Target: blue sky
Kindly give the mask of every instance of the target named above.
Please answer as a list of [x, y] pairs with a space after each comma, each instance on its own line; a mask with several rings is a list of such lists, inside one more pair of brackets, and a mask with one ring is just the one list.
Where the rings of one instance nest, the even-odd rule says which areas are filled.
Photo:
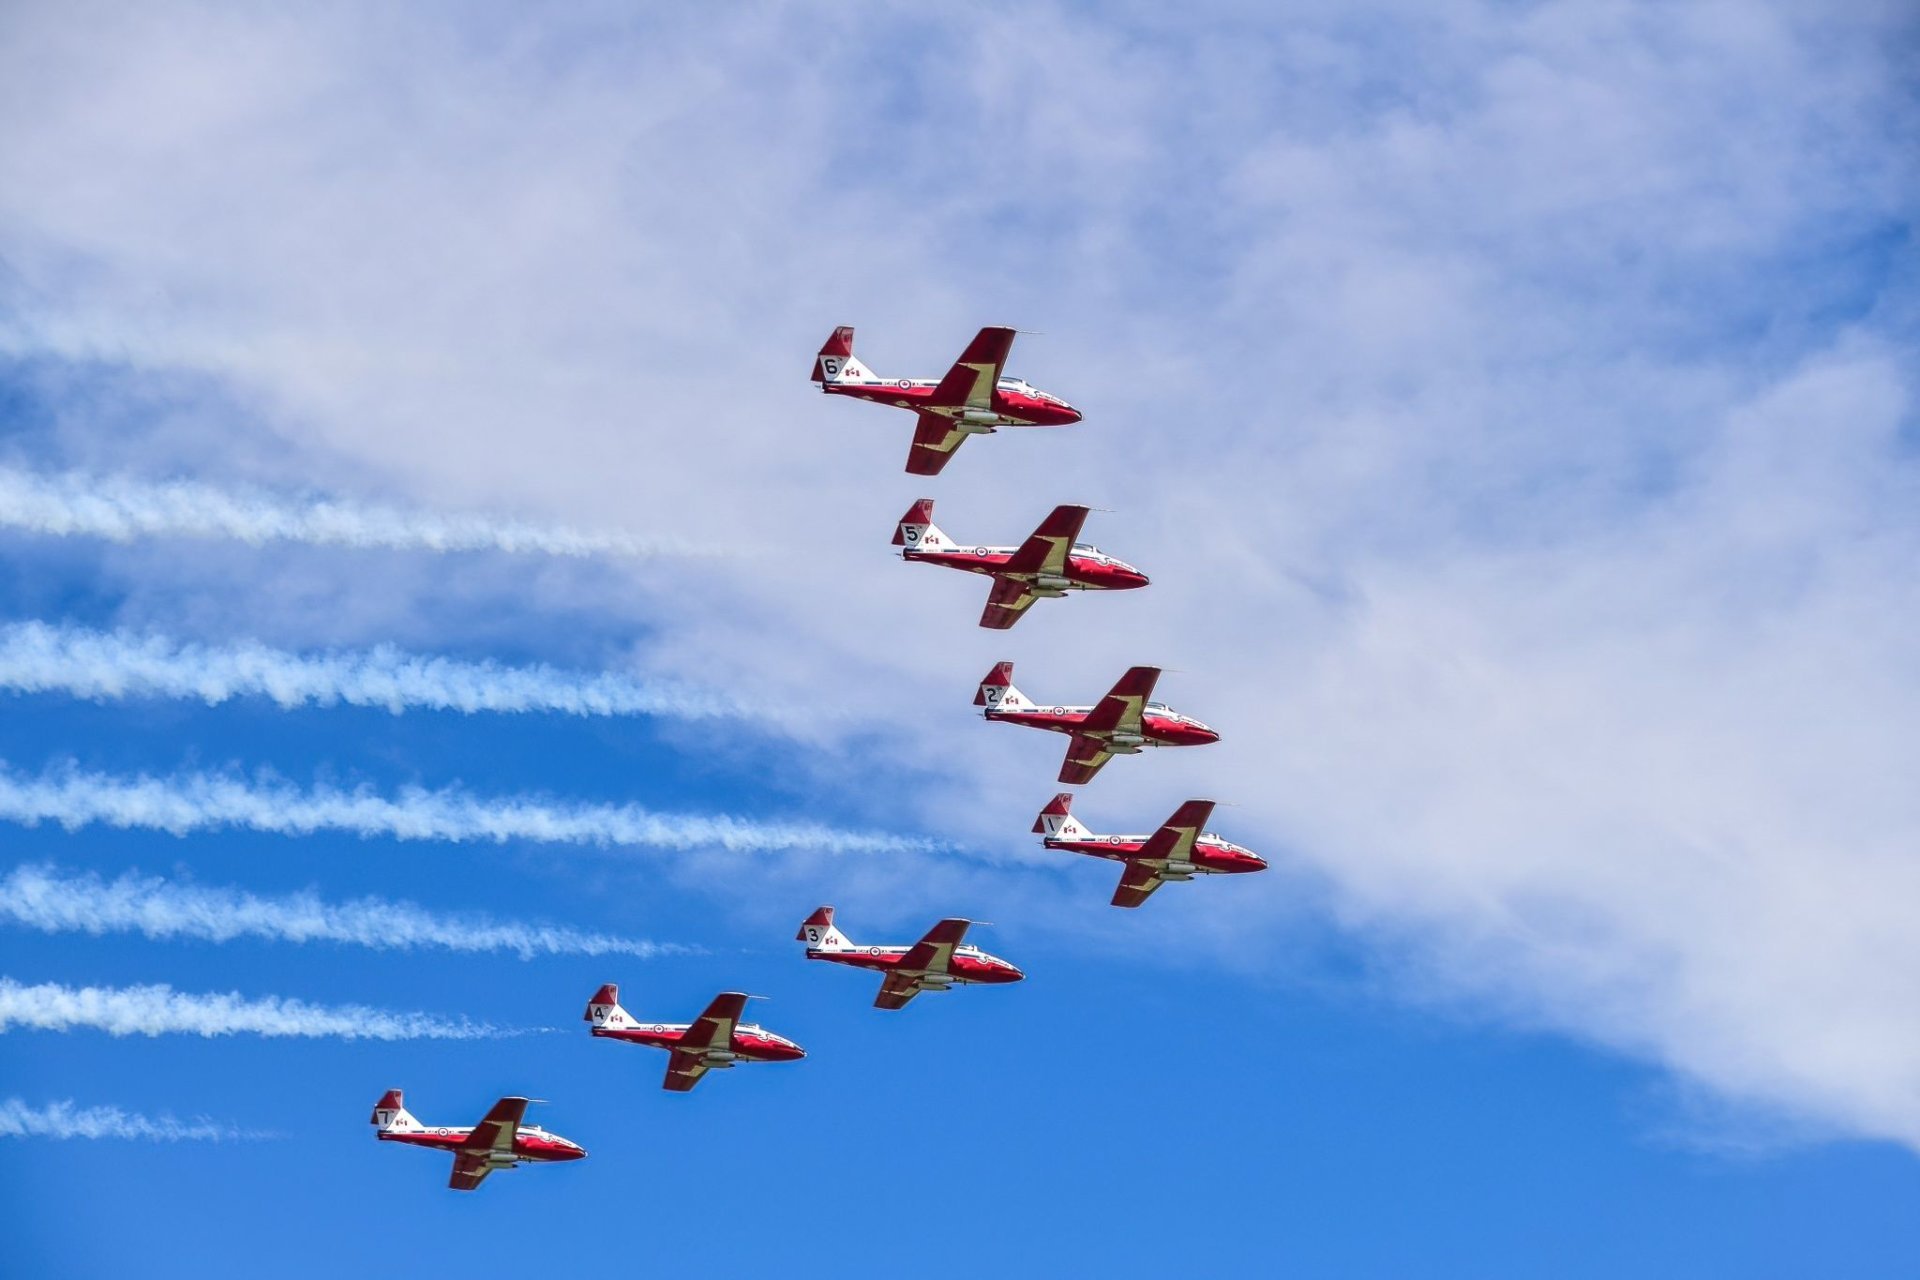
[[[482, 1021], [517, 1035], [365, 1041], [5, 1029], [0, 1096], [265, 1131], [228, 1140], [0, 1138], [18, 1259], [36, 1274], [386, 1271], [465, 1248], [509, 1266], [597, 1248], [699, 1266], [712, 1256], [931, 1274], [1292, 1270], [1305, 1275], [1910, 1275], [1920, 1263], [1920, 943], [1913, 931], [1920, 707], [1913, 235], [1914, 23], [1898, 6], [1642, 5], [1373, 5], [846, 7], [768, 4], [713, 11], [342, 6], [257, 16], [186, 4], [131, 14], [26, 4], [0, 23], [0, 476], [194, 485], [292, 508], [314, 501], [695, 542], [717, 555], [573, 556], [189, 536], [62, 536], [0, 511], [0, 653], [29, 621], [189, 645], [548, 666], [767, 708], [721, 720], [79, 695], [0, 662], [0, 781], [203, 777], [395, 798], [423, 788], [610, 822], [596, 805], [749, 823], [748, 848], [472, 840], [4, 820], [0, 862], [346, 903], [364, 898], [695, 948], [649, 956], [381, 950], [337, 941], [159, 939], [0, 927], [1, 978], [74, 987], [152, 985]], [[973, 684], [1003, 657], [1042, 701], [1089, 700], [1135, 661], [1168, 666], [1167, 699], [1222, 729], [1219, 746], [1118, 762], [1075, 803], [1095, 830], [1145, 830], [1190, 795], [1218, 796], [1220, 830], [1274, 861], [1265, 876], [1172, 887], [1138, 913], [1110, 910], [1111, 868], [1047, 858], [1027, 829], [1054, 787], [1058, 740], [977, 722]], [[903, 475], [904, 417], [812, 393], [810, 355], [840, 322], [882, 374], [936, 375], [981, 323], [1021, 326], [1012, 369], [1087, 411], [1080, 427], [975, 440], [934, 483]], [[1095, 540], [1153, 576], [1147, 592], [1043, 604], [1010, 635], [977, 630], [978, 584], [891, 560], [892, 522], [923, 493], [963, 541], [1012, 542], [1058, 501], [1096, 505]], [[821, 901], [859, 941], [908, 939], [946, 913], [996, 921], [979, 939], [1031, 977], [875, 1013], [870, 978], [802, 962], [792, 930]], [[588, 1039], [579, 1010], [609, 980], [637, 1016], [684, 1020], [725, 987], [769, 995], [757, 1014], [812, 1055], [663, 1094], [661, 1055]], [[501, 1092], [527, 1092], [592, 1158], [449, 1194], [444, 1159], [375, 1144], [365, 1113], [393, 1085], [427, 1123], [472, 1123]], [[793, 825], [941, 847], [839, 852], [766, 834]]]

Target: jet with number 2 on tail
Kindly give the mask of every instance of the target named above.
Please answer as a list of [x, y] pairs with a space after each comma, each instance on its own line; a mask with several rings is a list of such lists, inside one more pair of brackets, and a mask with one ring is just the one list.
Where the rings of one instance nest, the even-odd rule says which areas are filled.
[[974, 700], [988, 720], [1018, 724], [1070, 735], [1071, 741], [1057, 780], [1074, 786], [1090, 782], [1113, 755], [1137, 753], [1144, 748], [1201, 745], [1217, 742], [1220, 734], [1197, 719], [1150, 700], [1161, 671], [1158, 667], [1138, 666], [1129, 669], [1100, 702], [1092, 706], [1037, 706], [1012, 684], [1012, 662], [1001, 662], [982, 680]]
[[873, 1005], [881, 1009], [902, 1009], [922, 991], [946, 990], [956, 985], [1012, 983], [1025, 977], [1016, 966], [963, 941], [969, 926], [975, 922], [959, 918], [942, 919], [919, 941], [911, 945], [864, 946], [852, 943], [834, 925], [834, 907], [821, 906], [803, 922], [795, 938], [806, 944], [806, 958], [878, 971], [885, 975]]
[[516, 1168], [522, 1164], [578, 1160], [588, 1153], [576, 1143], [522, 1121], [530, 1099], [523, 1097], [501, 1097], [478, 1125], [470, 1127], [424, 1127], [404, 1106], [401, 1090], [388, 1090], [376, 1104], [369, 1122], [376, 1126], [378, 1139], [449, 1152], [454, 1156], [450, 1188], [471, 1192], [495, 1169]]
[[669, 1049], [671, 1056], [662, 1088], [683, 1093], [692, 1089], [710, 1069], [728, 1068], [742, 1062], [794, 1061], [807, 1056], [799, 1044], [756, 1025], [740, 1022], [749, 995], [723, 991], [692, 1024], [643, 1023], [633, 1018], [619, 1003], [617, 984], [605, 984], [594, 994], [584, 1014], [593, 1036]]
[[1252, 851], [1204, 830], [1216, 804], [1209, 800], [1188, 800], [1156, 831], [1150, 834], [1096, 835], [1071, 815], [1072, 793], [1060, 793], [1042, 810], [1033, 828], [1047, 848], [1074, 852], [1121, 862], [1125, 867], [1111, 903], [1117, 907], [1138, 908], [1162, 883], [1190, 881], [1196, 874], [1231, 874], [1266, 870], [1267, 862]]
[[1148, 577], [1132, 566], [1077, 540], [1090, 508], [1074, 505], [1058, 505], [1020, 546], [959, 546], [933, 522], [933, 499], [920, 498], [901, 519], [892, 540], [905, 560], [944, 566], [991, 576], [994, 582], [979, 626], [992, 629], [1011, 628], [1036, 599], [1061, 597], [1068, 591], [1131, 589], [1148, 585]]
[[1004, 426], [1064, 426], [1080, 421], [1082, 414], [1060, 398], [1003, 373], [1016, 330], [1004, 327], [983, 327], [945, 376], [939, 379], [883, 378], [869, 370], [853, 353], [853, 327], [837, 327], [818, 353], [811, 377], [825, 393], [843, 395], [910, 410], [916, 413], [916, 428], [905, 471], [920, 475], [938, 474], [969, 434], [988, 434]]

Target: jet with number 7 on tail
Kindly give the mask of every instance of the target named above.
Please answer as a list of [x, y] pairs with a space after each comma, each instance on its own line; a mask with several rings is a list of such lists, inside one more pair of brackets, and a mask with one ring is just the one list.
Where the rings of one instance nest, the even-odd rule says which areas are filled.
[[605, 984], [593, 995], [584, 1015], [593, 1036], [669, 1049], [671, 1056], [662, 1087], [668, 1091], [689, 1092], [710, 1069], [731, 1067], [741, 1062], [793, 1061], [807, 1056], [799, 1044], [758, 1026], [740, 1022], [749, 994], [725, 991], [714, 998], [705, 1011], [691, 1024], [644, 1023], [634, 1018], [620, 1005], [617, 984]]
[[826, 394], [843, 395], [910, 410], [916, 413], [916, 427], [905, 470], [917, 475], [937, 475], [969, 434], [988, 434], [1004, 426], [1064, 426], [1080, 421], [1082, 414], [1060, 398], [1003, 373], [1016, 330], [1005, 327], [983, 327], [944, 377], [939, 379], [883, 378], [866, 367], [853, 353], [853, 327], [837, 327], [818, 353], [811, 377]]
[[1148, 585], [1146, 574], [1078, 539], [1089, 510], [1086, 506], [1057, 505], [1029, 538], [1018, 547], [959, 546], [933, 522], [933, 499], [921, 498], [902, 516], [892, 540], [907, 561], [935, 564], [991, 576], [994, 582], [979, 626], [1002, 630], [1013, 626], [1036, 599], [1060, 597], [1068, 591], [1131, 589]]
[[535, 1125], [522, 1124], [525, 1110], [531, 1100], [524, 1097], [502, 1097], [475, 1127], [425, 1127], [403, 1106], [403, 1093], [396, 1089], [387, 1091], [375, 1105], [369, 1122], [377, 1127], [377, 1139], [446, 1151], [454, 1156], [450, 1188], [463, 1191], [475, 1190], [493, 1170], [533, 1163], [579, 1160], [588, 1154], [578, 1144]]
[[1202, 722], [1151, 699], [1161, 668], [1145, 666], [1131, 667], [1100, 702], [1092, 706], [1037, 706], [1012, 684], [1012, 662], [999, 662], [981, 682], [974, 701], [987, 719], [1068, 734], [1072, 738], [1057, 780], [1074, 786], [1090, 782], [1114, 754], [1136, 754], [1144, 748], [1201, 745], [1218, 742], [1220, 734]]
[[822, 905], [803, 922], [795, 938], [806, 944], [806, 958], [879, 971], [885, 975], [873, 1005], [879, 1009], [902, 1009], [922, 991], [950, 989], [953, 985], [1010, 983], [1022, 980], [1025, 975], [1012, 964], [963, 941], [972, 921], [959, 918], [941, 919], [917, 944], [870, 946], [851, 943], [834, 925], [834, 907]]
[[1268, 864], [1252, 851], [1204, 830], [1216, 804], [1211, 800], [1188, 800], [1153, 834], [1097, 835], [1080, 823], [1070, 812], [1072, 793], [1060, 793], [1040, 813], [1033, 828], [1048, 849], [1064, 850], [1122, 862], [1125, 866], [1111, 905], [1128, 908], [1139, 907], [1162, 883], [1190, 881], [1196, 874], [1244, 873], [1265, 870]]

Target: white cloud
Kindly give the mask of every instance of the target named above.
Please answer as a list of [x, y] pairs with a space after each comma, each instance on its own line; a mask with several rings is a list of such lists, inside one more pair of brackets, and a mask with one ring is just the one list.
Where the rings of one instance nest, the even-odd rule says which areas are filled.
[[103, 1139], [158, 1142], [246, 1140], [273, 1136], [204, 1119], [183, 1121], [167, 1115], [152, 1118], [110, 1106], [79, 1107], [70, 1099], [36, 1107], [15, 1096], [0, 1101], [0, 1137], [98, 1140]]
[[0, 976], [0, 1035], [17, 1028], [63, 1032], [76, 1028], [99, 1030], [114, 1036], [185, 1034], [212, 1037], [245, 1034], [273, 1037], [397, 1040], [490, 1038], [520, 1033], [461, 1018], [391, 1011], [357, 1005], [324, 1006], [278, 996], [246, 998], [237, 993], [181, 993], [162, 983], [120, 988], [92, 986], [72, 987], [53, 983], [25, 984]]

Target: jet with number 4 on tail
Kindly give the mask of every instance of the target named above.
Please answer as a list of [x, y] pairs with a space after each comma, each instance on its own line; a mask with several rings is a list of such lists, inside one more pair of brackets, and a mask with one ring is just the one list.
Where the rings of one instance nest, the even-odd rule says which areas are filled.
[[1125, 864], [1121, 879], [1112, 899], [1112, 906], [1132, 908], [1140, 906], [1162, 883], [1190, 881], [1196, 874], [1231, 874], [1266, 870], [1267, 862], [1252, 851], [1204, 830], [1216, 804], [1209, 800], [1188, 800], [1153, 834], [1097, 835], [1080, 823], [1070, 812], [1072, 793], [1060, 793], [1039, 813], [1033, 831], [1044, 836], [1045, 847], [1110, 859]]
[[743, 1062], [793, 1061], [806, 1057], [805, 1051], [796, 1043], [756, 1025], [740, 1022], [749, 995], [726, 991], [715, 997], [704, 1012], [691, 1024], [643, 1023], [633, 1018], [619, 1003], [617, 984], [605, 984], [593, 995], [584, 1015], [594, 1036], [668, 1049], [671, 1055], [662, 1088], [682, 1093], [691, 1090], [710, 1069], [729, 1068]]
[[502, 1097], [478, 1124], [471, 1127], [430, 1127], [422, 1125], [403, 1105], [403, 1093], [397, 1089], [386, 1092], [375, 1105], [369, 1122], [377, 1127], [377, 1139], [450, 1152], [454, 1159], [449, 1187], [463, 1191], [473, 1191], [495, 1169], [516, 1168], [521, 1164], [579, 1160], [588, 1153], [576, 1143], [523, 1121], [528, 1097]]
[[970, 925], [977, 922], [959, 918], [941, 919], [919, 942], [909, 945], [864, 946], [852, 943], [834, 925], [834, 907], [821, 906], [803, 922], [795, 939], [806, 943], [806, 958], [877, 971], [885, 975], [874, 1003], [880, 1009], [902, 1009], [922, 991], [946, 990], [956, 985], [1012, 983], [1025, 977], [1016, 966], [963, 941]]
[[945, 376], [939, 379], [884, 378], [872, 372], [853, 354], [853, 327], [837, 327], [818, 353], [811, 377], [826, 394], [845, 395], [915, 412], [916, 427], [905, 470], [916, 475], [936, 475], [970, 434], [987, 434], [1006, 426], [1065, 426], [1081, 420], [1082, 414], [1062, 399], [1003, 373], [1016, 330], [1004, 327], [983, 327]]
[[892, 541], [906, 561], [941, 565], [993, 577], [993, 585], [979, 626], [994, 629], [1010, 629], [1036, 599], [1061, 597], [1068, 591], [1131, 589], [1148, 585], [1148, 578], [1134, 567], [1077, 540], [1090, 508], [1074, 505], [1058, 505], [1021, 546], [959, 546], [933, 522], [933, 499], [921, 498], [901, 518]]
[[1219, 741], [1219, 733], [1200, 721], [1150, 699], [1162, 670], [1142, 665], [1130, 668], [1099, 703], [1092, 706], [1040, 706], [1012, 686], [1012, 662], [1001, 662], [982, 680], [974, 700], [988, 719], [1069, 734], [1071, 741], [1057, 780], [1074, 786], [1090, 782], [1113, 755], [1134, 754], [1147, 747], [1207, 745]]

